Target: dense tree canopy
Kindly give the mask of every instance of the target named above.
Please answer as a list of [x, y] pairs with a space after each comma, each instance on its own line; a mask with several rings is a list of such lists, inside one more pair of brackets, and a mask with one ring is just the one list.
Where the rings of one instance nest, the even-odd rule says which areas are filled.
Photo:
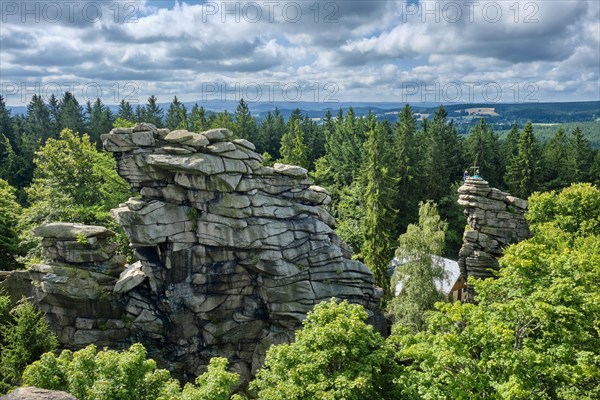
[[263, 368], [258, 372], [256, 380], [250, 386], [258, 391], [258, 397], [263, 400], [326, 400], [333, 399], [360, 400], [391, 399], [396, 398], [396, 386], [393, 381], [398, 366], [393, 359], [392, 348], [388, 346], [382, 336], [366, 323], [367, 314], [361, 306], [349, 304], [345, 301], [339, 303], [334, 299], [318, 304], [303, 323], [303, 329], [297, 331], [295, 343], [273, 346], [269, 349]]
[[188, 382], [182, 390], [178, 381], [174, 380], [166, 369], [158, 369], [155, 361], [147, 358], [147, 352], [141, 344], [134, 344], [127, 350], [120, 352], [105, 349], [100, 351], [93, 345], [75, 352], [64, 350], [58, 357], [52, 353], [43, 354], [40, 359], [27, 367], [23, 374], [23, 384], [47, 389], [64, 390], [82, 400], [227, 400], [239, 378], [238, 374], [226, 372], [228, 361], [222, 358], [213, 358], [208, 367], [208, 371], [196, 379], [196, 386]]

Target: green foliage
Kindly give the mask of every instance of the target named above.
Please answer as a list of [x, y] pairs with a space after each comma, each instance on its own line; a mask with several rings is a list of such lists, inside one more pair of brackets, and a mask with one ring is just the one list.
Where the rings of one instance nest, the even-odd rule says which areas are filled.
[[[595, 399], [600, 396], [600, 296], [597, 285], [600, 280], [600, 237], [596, 227], [598, 190], [587, 185], [575, 185], [559, 194], [535, 195], [530, 198], [530, 206], [533, 211], [530, 216], [534, 237], [506, 249], [497, 279], [473, 280], [477, 294], [477, 304], [441, 304], [427, 318], [427, 329], [415, 335], [399, 331], [389, 340], [398, 346], [397, 358], [407, 364], [399, 378], [405, 398], [468, 399]], [[585, 210], [594, 212], [584, 216]]]
[[88, 101], [88, 110], [89, 108], [88, 116], [89, 120], [87, 124], [87, 131], [91, 141], [95, 143], [97, 150], [102, 150], [101, 135], [109, 132], [113, 126], [113, 114], [109, 107], [105, 106], [98, 98], [91, 107]]
[[39, 359], [43, 353], [54, 350], [57, 345], [57, 340], [51, 332], [45, 319], [35, 307], [24, 299], [11, 309], [9, 297], [0, 295], [0, 394], [8, 391], [21, 383], [21, 375], [25, 367], [32, 362]]
[[157, 98], [153, 95], [148, 98], [146, 106], [142, 109], [140, 109], [141, 114], [140, 116], [143, 120], [145, 122], [153, 124], [159, 128], [163, 128], [163, 122], [164, 110], [159, 106], [157, 102]]
[[17, 261], [17, 257], [23, 253], [19, 245], [19, 238], [17, 228], [17, 224], [21, 211], [21, 206], [16, 202], [15, 191], [5, 180], [0, 179], [0, 270], [10, 270], [18, 268], [22, 265]]
[[227, 372], [228, 361], [224, 358], [212, 358], [209, 363], [207, 372], [199, 376], [196, 380], [196, 385], [186, 384], [179, 398], [182, 400], [225, 400], [229, 399], [232, 389], [239, 381], [239, 375], [235, 373]]
[[258, 138], [258, 134], [256, 122], [253, 117], [251, 113], [247, 103], [241, 98], [237, 107], [235, 115], [235, 123], [233, 132], [235, 136], [240, 138], [244, 138], [254, 143]]
[[20, 223], [24, 238], [32, 246], [37, 242], [30, 235], [31, 229], [46, 223], [58, 221], [105, 225], [118, 231], [118, 227], [109, 214], [109, 210], [129, 198], [129, 188], [126, 182], [117, 175], [114, 160], [110, 154], [97, 151], [87, 135], [80, 136], [67, 129], [61, 131], [59, 140], [51, 138], [36, 154], [35, 162], [37, 167], [33, 184], [26, 190], [31, 206], [23, 212]]
[[280, 152], [282, 157], [280, 161], [282, 163], [301, 166], [307, 169], [308, 165], [308, 147], [304, 142], [304, 133], [300, 125], [300, 120], [295, 120], [288, 132], [284, 134], [281, 140], [281, 145]]
[[369, 115], [368, 119], [369, 129], [367, 133], [367, 141], [365, 145], [366, 154], [364, 174], [364, 179], [366, 183], [365, 200], [365, 216], [363, 224], [364, 235], [363, 252], [365, 263], [373, 271], [375, 284], [383, 289], [383, 302], [387, 301], [391, 298], [390, 281], [388, 267], [393, 257], [393, 239], [391, 238], [392, 224], [394, 218], [393, 203], [396, 196], [395, 183], [389, 176], [390, 167], [389, 163], [390, 159], [385, 127], [377, 123], [374, 116]]
[[256, 380], [251, 383], [251, 388], [258, 390], [258, 397], [263, 400], [342, 400], [395, 399], [398, 394], [393, 380], [398, 368], [392, 357], [393, 353], [383, 338], [366, 323], [367, 314], [361, 306], [348, 304], [347, 300], [339, 303], [333, 298], [331, 301], [318, 304], [303, 323], [303, 329], [296, 332], [296, 339], [295, 343], [272, 346], [267, 353], [264, 367], [258, 372]]
[[136, 124], [135, 122], [118, 117], [117, 117], [114, 122], [113, 124], [113, 128], [130, 128], [135, 126]]
[[532, 193], [539, 188], [541, 177], [542, 168], [541, 163], [541, 152], [540, 145], [534, 134], [532, 125], [529, 121], [520, 136], [517, 154], [510, 160], [505, 177], [510, 193], [517, 197], [526, 198]]
[[146, 359], [147, 353], [142, 344], [134, 344], [129, 349], [122, 352], [107, 350], [98, 351], [93, 344], [74, 353], [65, 349], [58, 357], [52, 353], [46, 353], [37, 361], [27, 367], [23, 374], [23, 384], [49, 389], [65, 390], [81, 400], [223, 400], [228, 399], [232, 389], [238, 382], [239, 375], [227, 372], [227, 360], [220, 358], [211, 359], [207, 372], [196, 379], [197, 386], [188, 383], [182, 391], [177, 381], [172, 379], [168, 370], [158, 369], [154, 360]]
[[441, 257], [444, 247], [447, 224], [441, 220], [435, 204], [431, 202], [419, 204], [419, 225], [410, 224], [406, 233], [400, 236], [399, 241], [400, 245], [396, 251], [396, 256], [401, 264], [396, 267], [392, 280], [393, 289], [400, 283], [402, 287], [401, 293], [390, 301], [388, 310], [394, 318], [396, 324], [404, 326], [415, 332], [425, 330], [425, 311], [432, 310], [435, 303], [444, 300], [443, 294], [438, 291], [436, 285], [447, 279], [444, 262]]
[[531, 196], [526, 216], [533, 229], [546, 229], [549, 222], [564, 232], [573, 234], [578, 233], [584, 235], [600, 235], [600, 191], [597, 187], [590, 184], [574, 184], [558, 193], [556, 191], [541, 193], [536, 193]]
[[492, 187], [498, 187], [502, 184], [502, 180], [504, 173], [498, 137], [482, 118], [479, 123], [472, 129], [467, 141], [467, 160], [471, 163], [476, 163], [480, 170], [480, 174], [485, 180], [489, 182]]
[[[339, 193], [339, 201], [336, 210], [336, 216], [338, 223], [336, 228], [336, 232], [344, 242], [350, 246], [355, 254], [356, 259], [363, 259], [362, 250], [364, 246], [365, 238], [363, 226], [366, 210], [364, 203], [364, 184], [359, 180], [355, 180], [350, 186], [342, 187]], [[325, 158], [322, 158], [323, 162], [327, 162]]]
[[165, 121], [166, 128], [171, 129], [169, 130], [183, 129], [187, 130], [189, 128], [188, 124], [187, 115], [187, 111], [185, 105], [178, 100], [176, 95], [173, 100], [168, 109]]

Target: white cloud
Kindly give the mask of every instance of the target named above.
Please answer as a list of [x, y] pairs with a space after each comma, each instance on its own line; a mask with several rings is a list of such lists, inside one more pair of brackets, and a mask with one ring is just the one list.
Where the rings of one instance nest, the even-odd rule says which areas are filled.
[[[82, 0], [73, 17], [51, 22], [42, 18], [39, 22], [5, 9], [0, 27], [1, 50], [0, 65], [2, 83], [78, 82], [82, 86], [92, 82], [102, 86], [114, 98], [110, 88], [135, 82], [141, 102], [151, 94], [170, 98], [174, 93], [185, 99], [200, 99], [202, 84], [208, 82], [246, 83], [251, 82], [317, 82], [321, 87], [332, 81], [340, 89], [337, 97], [342, 100], [400, 101], [402, 84], [416, 82], [430, 85], [456, 83], [496, 83], [503, 87], [533, 83], [539, 88], [540, 100], [578, 100], [599, 98], [600, 40], [600, 6], [595, 1], [479, 2], [471, 17], [463, 6], [461, 18], [456, 18], [455, 1], [424, 1], [417, 10], [411, 2], [395, 1], [279, 2], [270, 16], [264, 1], [261, 18], [253, 22], [249, 2], [236, 2], [237, 15], [224, 13], [221, 2], [136, 2], [105, 3]], [[101, 6], [102, 16], [94, 23], [82, 16], [80, 9], [89, 4]], [[294, 4], [302, 4], [302, 18], [293, 20]], [[22, 103], [23, 96], [4, 93], [10, 102]], [[496, 4], [501, 4], [502, 16], [494, 23]], [[127, 4], [135, 4], [135, 10], [126, 9]], [[438, 10], [433, 15], [423, 10]], [[538, 22], [525, 23], [527, 18]]]

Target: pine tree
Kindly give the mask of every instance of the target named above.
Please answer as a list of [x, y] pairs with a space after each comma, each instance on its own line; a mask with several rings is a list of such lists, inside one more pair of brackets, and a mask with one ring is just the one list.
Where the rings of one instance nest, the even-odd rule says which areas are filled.
[[143, 121], [148, 123], [153, 124], [158, 128], [163, 128], [163, 118], [164, 112], [162, 108], [157, 104], [157, 98], [152, 94], [148, 99], [146, 107], [144, 108], [143, 117]]
[[209, 119], [211, 128], [224, 128], [233, 131], [235, 128], [235, 124], [231, 116], [227, 110], [222, 111], [224, 112], [215, 113], [217, 114], [212, 113]]
[[547, 190], [553, 190], [562, 188], [567, 186], [574, 181], [575, 175], [575, 161], [571, 153], [570, 142], [563, 128], [559, 128], [553, 137], [544, 147], [543, 154], [546, 167], [544, 173], [544, 188]]
[[49, 137], [56, 139], [59, 135], [60, 129], [60, 111], [59, 102], [55, 95], [52, 93], [48, 102], [48, 108], [50, 113], [51, 127], [51, 131]]
[[281, 158], [280, 162], [285, 164], [296, 165], [307, 168], [308, 164], [308, 148], [304, 142], [304, 133], [301, 128], [299, 119], [295, 119], [291, 128], [287, 133], [283, 135], [281, 143]]
[[76, 98], [69, 92], [65, 92], [59, 104], [59, 113], [58, 118], [60, 129], [69, 129], [82, 135], [85, 129], [84, 122], [83, 108], [79, 104]]
[[132, 108], [131, 104], [123, 99], [120, 103], [119, 106], [117, 113], [116, 118], [120, 118], [126, 121], [131, 122], [135, 122], [136, 118], [133, 107]]
[[11, 143], [13, 146], [16, 142], [15, 141], [12, 123], [11, 114], [11, 110], [7, 109], [5, 101], [2, 95], [0, 95], [0, 135], [4, 135]]
[[424, 124], [424, 128], [422, 133], [423, 157], [423, 172], [426, 178], [424, 183], [425, 193], [428, 199], [438, 201], [448, 193], [452, 182], [462, 178], [463, 164], [460, 141], [452, 122], [447, 122], [447, 112], [443, 106], [440, 106], [436, 112], [432, 121]]
[[145, 107], [138, 105], [137, 104], [135, 111], [135, 118], [134, 122], [139, 123], [144, 122], [144, 120], [146, 113]]
[[201, 106], [199, 108], [197, 103], [193, 106], [190, 117], [190, 121], [191, 129], [195, 132], [203, 132], [209, 129], [209, 125], [206, 118], [206, 114], [205, 109]]
[[50, 113], [41, 96], [33, 95], [31, 101], [27, 107], [27, 114], [26, 129], [29, 140], [29, 144], [35, 151], [39, 146], [43, 145], [46, 140], [50, 135], [51, 127]]
[[419, 197], [419, 172], [416, 137], [417, 129], [417, 124], [412, 110], [407, 103], [399, 115], [399, 119], [394, 126], [393, 136], [392, 173], [393, 177], [397, 180], [397, 188], [398, 194], [395, 199], [394, 207], [397, 211], [397, 215], [394, 233], [393, 237], [397, 237], [416, 217], [417, 206]]
[[467, 146], [468, 158], [471, 163], [476, 163], [479, 168], [481, 176], [489, 182], [490, 186], [497, 187], [501, 184], [504, 173], [502, 166], [499, 141], [498, 137], [493, 131], [491, 127], [486, 124], [483, 117], [476, 126], [472, 129], [467, 141]]
[[235, 118], [235, 123], [233, 132], [235, 136], [240, 138], [244, 138], [248, 140], [254, 144], [257, 140], [258, 132], [256, 122], [254, 118], [251, 114], [250, 110], [247, 103], [242, 98], [239, 103], [236, 109]]
[[178, 100], [176, 95], [169, 107], [165, 121], [166, 127], [171, 130], [180, 129], [188, 129], [187, 115], [187, 111], [185, 105]]
[[367, 118], [368, 130], [365, 146], [366, 158], [363, 173], [366, 184], [365, 199], [365, 218], [363, 223], [364, 241], [362, 253], [366, 264], [373, 271], [375, 284], [383, 289], [384, 294], [382, 299], [385, 304], [391, 297], [389, 266], [393, 256], [393, 240], [391, 235], [393, 226], [393, 202], [397, 194], [394, 183], [390, 177], [390, 170], [389, 166], [390, 156], [386, 151], [388, 147], [385, 130], [382, 124], [378, 124], [374, 115], [369, 114]]
[[585, 137], [579, 127], [577, 127], [573, 130], [570, 142], [570, 157], [572, 160], [575, 169], [573, 177], [573, 182], [582, 182], [587, 180], [590, 168], [593, 158], [592, 148], [589, 142]]
[[92, 107], [88, 129], [88, 133], [92, 142], [95, 143], [97, 149], [100, 150], [102, 149], [101, 135], [110, 132], [114, 123], [112, 112], [109, 107], [104, 105], [98, 97]]
[[520, 136], [517, 155], [512, 158], [507, 169], [505, 180], [512, 195], [523, 198], [527, 198], [532, 193], [539, 188], [539, 184], [541, 171], [541, 152], [539, 143], [534, 134], [532, 123], [528, 122], [524, 128]]

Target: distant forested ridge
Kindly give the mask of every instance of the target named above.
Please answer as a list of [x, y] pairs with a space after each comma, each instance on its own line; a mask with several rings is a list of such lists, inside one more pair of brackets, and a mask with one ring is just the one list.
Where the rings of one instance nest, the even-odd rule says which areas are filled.
[[[280, 162], [302, 165], [310, 171], [316, 183], [329, 189], [333, 199], [331, 210], [338, 222], [338, 233], [350, 244], [358, 258], [364, 260], [389, 257], [398, 237], [408, 225], [418, 220], [418, 203], [430, 199], [438, 204], [441, 217], [449, 222], [445, 254], [455, 258], [460, 244], [464, 222], [462, 212], [456, 205], [456, 191], [465, 170], [472, 174], [478, 166], [483, 177], [493, 186], [507, 190], [520, 197], [526, 197], [535, 191], [557, 189], [579, 181], [598, 182], [600, 170], [598, 151], [593, 148], [598, 141], [598, 122], [570, 123], [566, 125], [536, 125], [528, 122], [513, 126], [507, 131], [495, 132], [489, 118], [478, 114], [500, 114], [523, 115], [524, 111], [535, 108], [541, 115], [554, 110], [558, 113], [593, 117], [599, 102], [561, 104], [559, 112], [556, 104], [514, 105], [495, 105], [494, 112], [469, 104], [470, 135], [461, 135], [458, 128], [462, 106], [441, 107], [417, 112], [407, 105], [389, 118], [383, 118], [372, 112], [359, 116], [352, 107], [326, 112], [323, 118], [314, 118], [295, 108], [286, 119], [278, 107], [258, 118], [252, 114], [249, 104], [241, 100], [233, 113], [208, 111], [196, 104], [189, 107], [175, 97], [167, 108], [161, 107], [156, 96], [151, 96], [143, 106], [122, 101], [116, 112], [98, 100], [82, 104], [68, 91], [60, 98], [52, 97], [46, 102], [41, 96], [33, 95], [25, 115], [14, 115], [0, 97], [0, 177], [16, 189], [16, 199], [26, 209], [35, 197], [35, 190], [26, 191], [38, 174], [34, 161], [39, 151], [50, 140], [61, 140], [60, 132], [66, 128], [80, 135], [87, 132], [91, 144], [103, 154], [100, 136], [115, 126], [125, 126], [144, 121], [160, 127], [201, 131], [216, 127], [228, 128], [237, 136], [250, 140], [265, 157], [265, 164]], [[376, 251], [368, 237], [374, 228], [378, 233], [378, 243], [386, 244]], [[379, 215], [368, 214], [372, 209], [383, 210]]]

